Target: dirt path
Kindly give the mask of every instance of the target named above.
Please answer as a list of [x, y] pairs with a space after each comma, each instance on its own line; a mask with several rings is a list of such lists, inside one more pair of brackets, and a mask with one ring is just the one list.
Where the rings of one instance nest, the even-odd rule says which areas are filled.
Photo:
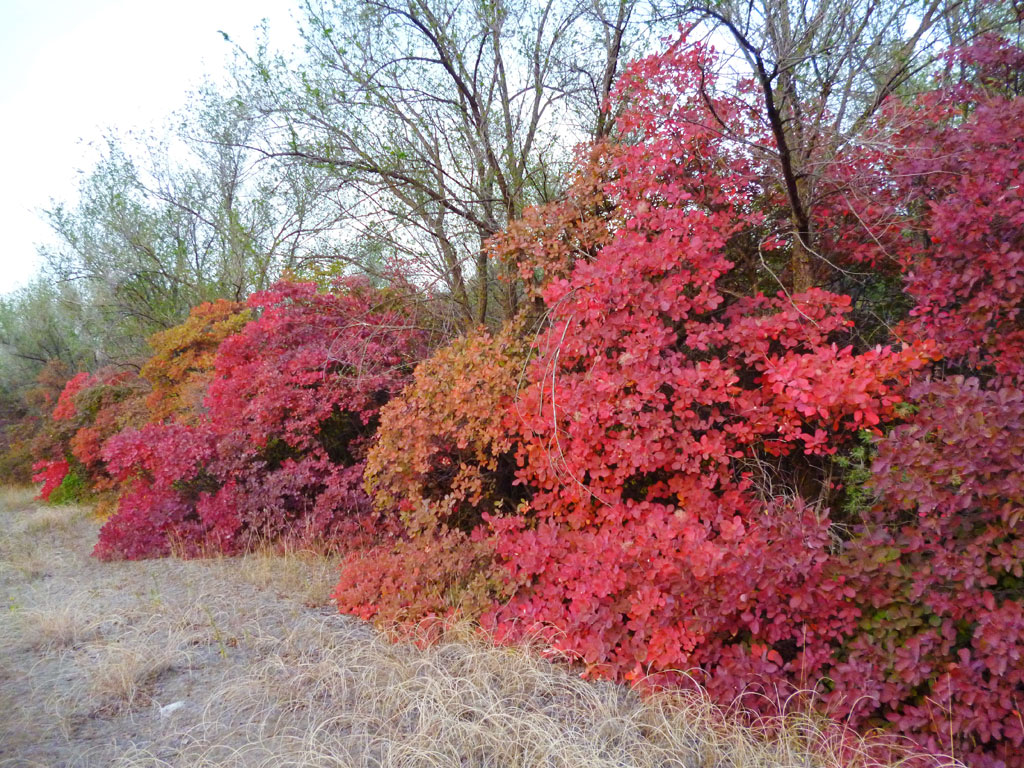
[[733, 724], [699, 695], [643, 699], [623, 686], [582, 681], [569, 670], [522, 650], [492, 647], [478, 639], [423, 648], [388, 642], [366, 624], [338, 614], [327, 602], [335, 571], [333, 563], [315, 556], [267, 554], [207, 561], [162, 560], [105, 564], [88, 557], [99, 526], [88, 509], [39, 507], [27, 491], [0, 491], [0, 768], [86, 766], [204, 768], [300, 766], [474, 766], [498, 768], [682, 768], [744, 766], [822, 768], [873, 764], [838, 756], [837, 732], [820, 733], [821, 721], [797, 717], [769, 741]]

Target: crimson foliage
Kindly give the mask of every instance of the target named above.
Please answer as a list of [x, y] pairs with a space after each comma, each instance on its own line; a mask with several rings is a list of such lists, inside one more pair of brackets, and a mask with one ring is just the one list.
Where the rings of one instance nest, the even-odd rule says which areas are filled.
[[167, 424], [121, 433], [103, 453], [118, 480], [127, 485], [117, 513], [102, 530], [96, 552], [98, 556], [135, 558], [165, 554], [175, 545], [184, 554], [239, 551], [259, 541], [285, 537], [327, 541], [364, 534], [373, 525], [369, 501], [362, 489], [362, 468], [367, 442], [373, 433], [379, 408], [406, 383], [415, 362], [426, 354], [429, 337], [406, 307], [413, 305], [399, 289], [377, 290], [362, 280], [340, 280], [331, 292], [319, 292], [314, 284], [284, 282], [249, 298], [248, 306], [259, 316], [220, 344], [214, 363], [214, 376], [205, 399], [206, 412], [195, 425]]
[[913, 221], [916, 231], [927, 231], [927, 238], [907, 238], [916, 247], [905, 252], [906, 290], [916, 301], [907, 325], [912, 334], [935, 340], [946, 358], [1020, 383], [1024, 378], [1024, 174], [1021, 128], [1024, 123], [1024, 99], [1012, 89], [1024, 67], [1024, 51], [989, 39], [967, 49], [951, 54], [951, 63], [972, 72], [971, 80], [955, 82], [920, 99], [907, 125], [897, 137], [904, 150], [896, 155], [894, 174], [906, 196], [928, 201]]
[[[769, 678], [813, 679], [830, 659], [830, 643], [848, 632], [857, 616], [850, 587], [829, 569], [829, 514], [793, 492], [802, 485], [815, 502], [824, 489], [812, 471], [860, 430], [894, 418], [902, 387], [927, 356], [921, 348], [856, 350], [848, 341], [850, 299], [819, 289], [788, 296], [740, 295], [719, 289], [734, 264], [730, 256], [766, 221], [752, 203], [764, 194], [756, 163], [722, 137], [715, 119], [747, 120], [742, 104], [724, 99], [714, 104], [715, 118], [697, 92], [708, 54], [699, 47], [679, 48], [639, 64], [625, 77], [626, 109], [619, 128], [637, 142], [611, 150], [603, 160], [613, 168], [605, 191], [625, 222], [591, 260], [578, 261], [569, 278], [551, 281], [543, 294], [551, 318], [517, 407], [523, 433], [519, 479], [537, 489], [529, 515], [493, 519], [499, 550], [519, 591], [494, 619], [510, 632], [540, 624], [557, 627], [557, 644], [598, 671], [628, 678], [698, 667], [709, 673], [711, 690], [729, 697]], [[778, 487], [771, 488], [765, 466], [773, 466]]]
[[33, 482], [42, 484], [38, 494], [39, 499], [49, 501], [53, 493], [62, 483], [70, 470], [70, 465], [64, 458], [54, 460], [40, 460], [32, 465], [33, 474], [31, 478]]

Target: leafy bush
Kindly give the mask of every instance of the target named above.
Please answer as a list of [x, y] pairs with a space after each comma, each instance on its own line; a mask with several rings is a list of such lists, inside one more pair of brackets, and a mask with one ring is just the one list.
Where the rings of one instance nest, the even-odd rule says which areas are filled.
[[179, 325], [153, 335], [148, 342], [155, 352], [140, 370], [140, 375], [151, 383], [152, 391], [146, 401], [153, 420], [158, 422], [171, 419], [194, 423], [202, 412], [202, 403], [207, 387], [213, 376], [214, 362], [218, 348], [224, 339], [240, 331], [251, 318], [251, 314], [242, 303], [220, 299], [213, 302], [207, 302], [194, 307], [185, 321]]
[[827, 696], [835, 713], [864, 728], [890, 723], [932, 749], [942, 749], [979, 766], [1024, 766], [1024, 730], [1019, 710], [1024, 682], [1022, 543], [1019, 525], [1024, 514], [1024, 237], [1024, 198], [1019, 194], [1024, 168], [1024, 146], [1019, 139], [1024, 113], [1018, 78], [1024, 55], [1018, 47], [983, 38], [971, 47], [950, 53], [944, 83], [907, 106], [893, 103], [879, 129], [887, 139], [861, 151], [883, 175], [865, 187], [845, 185], [861, 203], [846, 242], [878, 264], [887, 258], [902, 270], [911, 310], [896, 332], [931, 344], [944, 359], [908, 392], [916, 412], [878, 443], [870, 486], [880, 501], [866, 514], [842, 554], [862, 615], [829, 673], [834, 690]]
[[43, 483], [37, 498], [42, 500], [49, 501], [53, 493], [60, 487], [70, 470], [70, 464], [65, 460], [43, 460], [36, 462], [33, 466], [34, 474], [32, 478], [34, 483]]
[[483, 330], [457, 340], [418, 365], [406, 390], [382, 409], [377, 437], [367, 456], [366, 486], [378, 511], [395, 518], [396, 535], [369, 550], [349, 553], [342, 562], [340, 579], [333, 597], [342, 611], [389, 624], [400, 621], [416, 623], [430, 616], [479, 616], [502, 591], [502, 580], [494, 562], [493, 547], [482, 523], [484, 515], [514, 510], [524, 492], [513, 485], [515, 469], [514, 440], [509, 412], [525, 359], [526, 345], [519, 340], [514, 328], [495, 338]]
[[[829, 515], [815, 504], [827, 493], [822, 460], [853, 440], [858, 431], [895, 419], [902, 388], [927, 359], [925, 349], [856, 349], [849, 343], [850, 298], [816, 289], [789, 296], [741, 295], [721, 289], [733, 265], [732, 256], [765, 221], [753, 203], [764, 195], [756, 164], [726, 142], [696, 89], [708, 54], [692, 46], [643, 62], [624, 78], [629, 103], [619, 127], [637, 142], [615, 148], [603, 158], [613, 180], [604, 188], [624, 223], [591, 258], [578, 260], [569, 278], [552, 280], [543, 292], [549, 318], [517, 407], [522, 435], [520, 481], [537, 489], [528, 514], [494, 520], [498, 550], [518, 591], [493, 617], [503, 631], [514, 632], [540, 624], [556, 627], [558, 646], [576, 655], [594, 671], [628, 679], [697, 667], [708, 673], [710, 690], [730, 698], [741, 691], [779, 691], [817, 678], [831, 658], [831, 643], [850, 631], [857, 616], [850, 588], [831, 566]], [[715, 113], [743, 124], [744, 114], [736, 102], [715, 103]]]
[[863, 613], [856, 630], [829, 674], [836, 689], [829, 697], [835, 714], [864, 727], [889, 721], [930, 748], [971, 756], [971, 765], [1019, 765], [1024, 733], [1017, 704], [1024, 681], [1024, 546], [1019, 526], [1024, 518], [1024, 392], [1019, 388], [985, 388], [977, 379], [954, 378], [923, 384], [910, 391], [921, 410], [908, 423], [893, 430], [878, 446], [873, 485], [882, 498], [844, 553]]
[[341, 543], [375, 525], [368, 498], [362, 488], [362, 469], [367, 443], [375, 428], [380, 407], [404, 386], [416, 362], [427, 353], [429, 337], [408, 309], [400, 286], [380, 291], [359, 280], [338, 281], [333, 292], [319, 292], [314, 284], [282, 283], [249, 298], [248, 307], [257, 317], [219, 344], [202, 416], [193, 424], [156, 424], [120, 434], [103, 453], [119, 482], [130, 484], [117, 511], [104, 527], [96, 551], [97, 556], [134, 558], [164, 555], [175, 545], [185, 554], [240, 551], [260, 540], [287, 538]]
[[400, 624], [422, 628], [423, 622], [436, 618], [463, 617], [478, 617], [497, 600], [508, 595], [504, 580], [494, 561], [492, 542], [488, 541], [483, 528], [477, 528], [470, 534], [451, 529], [436, 529], [420, 532], [411, 537], [350, 550], [342, 559], [340, 579], [332, 597], [341, 611], [390, 627]]
[[59, 503], [79, 501], [92, 492], [111, 489], [111, 481], [100, 454], [104, 443], [122, 429], [146, 421], [141, 403], [143, 384], [133, 373], [106, 368], [95, 373], [81, 372], [67, 380], [37, 432], [33, 448], [39, 460], [33, 468], [39, 472], [32, 480], [44, 483], [40, 498]]
[[381, 411], [381, 423], [367, 459], [366, 486], [379, 510], [399, 510], [408, 528], [415, 533], [442, 525], [469, 531], [481, 522], [481, 513], [514, 508], [521, 494], [513, 486], [515, 466], [513, 425], [508, 413], [525, 363], [526, 346], [512, 331], [495, 338], [483, 330], [454, 342], [417, 366], [411, 383], [400, 396], [387, 404]]
[[64, 476], [59, 486], [52, 491], [46, 499], [49, 503], [59, 505], [80, 503], [88, 499], [90, 495], [90, 489], [88, 481], [84, 474], [78, 468], [72, 467]]

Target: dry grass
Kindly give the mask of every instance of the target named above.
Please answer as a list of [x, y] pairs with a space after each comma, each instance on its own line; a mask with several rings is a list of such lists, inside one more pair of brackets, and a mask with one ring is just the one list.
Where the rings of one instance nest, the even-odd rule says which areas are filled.
[[324, 606], [330, 604], [330, 596], [338, 580], [338, 571], [336, 559], [311, 550], [273, 547], [267, 546], [238, 558], [237, 573], [241, 578], [262, 590], [268, 590], [301, 602], [308, 607]]
[[[866, 743], [818, 719], [800, 715], [763, 722], [759, 729], [741, 727], [699, 693], [682, 693], [643, 697], [623, 686], [585, 681], [525, 648], [496, 648], [482, 640], [445, 642], [423, 649], [414, 644], [392, 644], [364, 627], [336, 620], [308, 617], [242, 676], [217, 690], [206, 707], [199, 726], [190, 733], [195, 742], [172, 763], [141, 754], [124, 757], [118, 766], [383, 766], [542, 766], [553, 768], [775, 767], [830, 768], [880, 765], [870, 757]], [[935, 760], [934, 765], [953, 765], [952, 761]]]
[[0, 485], [0, 512], [5, 513], [10, 513], [22, 509], [31, 504], [32, 500], [36, 494], [36, 489], [32, 487], [4, 485]]
[[36, 602], [26, 607], [19, 606], [13, 610], [14, 615], [13, 619], [26, 642], [33, 648], [49, 651], [78, 645], [94, 637], [99, 627], [96, 617], [72, 596], [67, 602], [46, 604]]
[[145, 690], [160, 675], [179, 666], [188, 666], [189, 655], [181, 642], [172, 638], [162, 638], [164, 642], [157, 643], [147, 636], [135, 639], [130, 637], [120, 638], [112, 642], [102, 642], [84, 648], [82, 652], [88, 659], [83, 665], [86, 684], [84, 691], [73, 690], [65, 694], [75, 701], [91, 702], [93, 711], [100, 709], [115, 711], [132, 708], [141, 703], [150, 704], [152, 699]]
[[[0, 583], [8, 609], [0, 617], [0, 754], [0, 766], [90, 766], [204, 768], [319, 766], [554, 768], [867, 768], [873, 764], [863, 744], [819, 719], [797, 715], [750, 730], [697, 693], [643, 697], [624, 686], [586, 681], [528, 648], [499, 648], [464, 628], [452, 628], [444, 641], [426, 648], [412, 642], [392, 642], [365, 624], [322, 607], [336, 575], [332, 559], [306, 552], [265, 550], [242, 558], [102, 564], [88, 558], [97, 523], [83, 509], [35, 509], [23, 495], [4, 490], [0, 502], [11, 505], [0, 516]], [[42, 577], [10, 564], [12, 556], [34, 554], [44, 565]]]

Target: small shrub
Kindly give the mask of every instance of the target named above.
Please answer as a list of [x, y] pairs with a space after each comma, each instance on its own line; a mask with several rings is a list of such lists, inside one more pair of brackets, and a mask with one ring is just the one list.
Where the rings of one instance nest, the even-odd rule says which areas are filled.
[[386, 627], [421, 627], [426, 620], [441, 618], [477, 618], [497, 600], [507, 596], [507, 588], [493, 557], [493, 544], [487, 540], [479, 527], [472, 535], [456, 530], [421, 532], [409, 539], [387, 542], [349, 552], [342, 558], [339, 581], [331, 596], [341, 612], [358, 616]]
[[366, 486], [377, 508], [383, 511], [399, 511], [409, 531], [414, 533], [441, 525], [469, 531], [481, 522], [483, 512], [514, 509], [522, 494], [514, 485], [516, 435], [509, 411], [525, 364], [526, 346], [512, 331], [493, 338], [483, 330], [446, 346], [417, 366], [409, 387], [382, 409], [377, 435], [367, 458]]
[[89, 483], [84, 473], [78, 467], [72, 467], [63, 478], [59, 486], [52, 491], [47, 499], [50, 503], [59, 505], [80, 503], [87, 500], [90, 495]]

